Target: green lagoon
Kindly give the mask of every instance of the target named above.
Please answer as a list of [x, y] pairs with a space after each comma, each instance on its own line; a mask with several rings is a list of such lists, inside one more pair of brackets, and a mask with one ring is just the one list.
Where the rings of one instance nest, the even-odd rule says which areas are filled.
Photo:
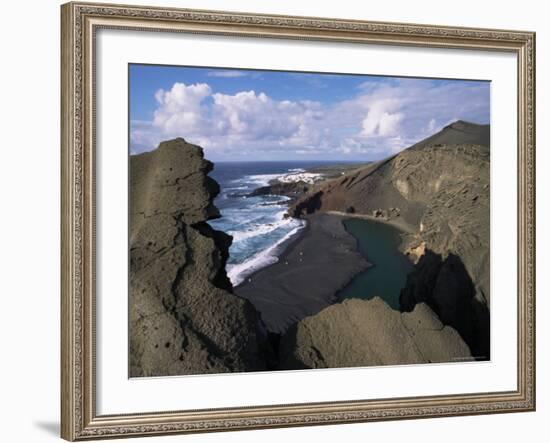
[[393, 309], [399, 309], [399, 297], [401, 289], [405, 286], [407, 274], [414, 268], [412, 264], [405, 255], [400, 252], [398, 248], [401, 241], [399, 230], [393, 226], [380, 222], [356, 218], [352, 218], [343, 221], [346, 230], [356, 238], [359, 250], [372, 266], [365, 271], [359, 274], [343, 289], [338, 293], [339, 299], [354, 298], [369, 299], [378, 296], [388, 303]]

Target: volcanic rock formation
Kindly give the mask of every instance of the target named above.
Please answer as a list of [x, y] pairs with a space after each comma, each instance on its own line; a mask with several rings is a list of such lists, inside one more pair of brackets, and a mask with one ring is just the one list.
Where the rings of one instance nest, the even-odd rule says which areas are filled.
[[225, 272], [225, 264], [232, 238], [211, 228], [206, 221], [220, 216], [212, 202], [219, 191], [217, 183], [207, 176], [213, 164], [203, 159], [202, 149], [179, 138], [161, 143], [157, 150], [130, 157], [130, 292], [129, 297], [130, 315], [130, 376], [143, 376], [197, 374], [256, 370], [264, 368], [259, 337], [257, 333], [258, 316], [249, 302], [233, 294], [231, 284]]
[[350, 367], [462, 361], [472, 360], [471, 351], [454, 328], [443, 325], [431, 309], [424, 303], [417, 304], [412, 312], [401, 313], [392, 309], [381, 299], [377, 297], [370, 300], [348, 299], [341, 303], [326, 308], [314, 316], [305, 318], [287, 332], [281, 342], [281, 367], [291, 369]]

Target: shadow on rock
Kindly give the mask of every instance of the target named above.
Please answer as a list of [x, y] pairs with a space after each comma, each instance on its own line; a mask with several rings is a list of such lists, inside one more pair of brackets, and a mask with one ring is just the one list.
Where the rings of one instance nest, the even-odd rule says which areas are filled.
[[321, 208], [322, 204], [323, 191], [319, 191], [314, 194], [306, 199], [296, 204], [295, 208], [294, 208], [292, 216], [296, 217], [300, 217], [302, 215], [307, 214], [311, 214], [315, 212]]
[[445, 258], [428, 249], [420, 259], [412, 272], [408, 275], [406, 286], [402, 290], [400, 296], [401, 310], [409, 312], [413, 310], [416, 304], [425, 302], [437, 313], [443, 323], [456, 329], [470, 348], [472, 354], [479, 360], [488, 360], [490, 356], [490, 315], [486, 304], [477, 297], [475, 286], [460, 257], [454, 254], [450, 254]]

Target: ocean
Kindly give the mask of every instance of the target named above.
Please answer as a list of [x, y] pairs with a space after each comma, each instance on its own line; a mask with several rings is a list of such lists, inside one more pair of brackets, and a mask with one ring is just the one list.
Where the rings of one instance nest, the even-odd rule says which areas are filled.
[[[233, 285], [237, 286], [250, 274], [277, 261], [282, 249], [282, 244], [304, 227], [304, 221], [283, 217], [288, 207], [288, 197], [271, 195], [248, 197], [247, 195], [257, 188], [267, 185], [274, 179], [285, 181], [297, 180], [305, 171], [315, 167], [331, 164], [327, 162], [292, 162], [214, 162], [214, 169], [210, 174], [220, 185], [221, 190], [214, 202], [223, 217], [209, 221], [210, 226], [233, 236], [233, 242], [229, 251], [229, 258], [226, 267], [227, 273]], [[314, 178], [316, 174], [306, 174], [306, 179]]]

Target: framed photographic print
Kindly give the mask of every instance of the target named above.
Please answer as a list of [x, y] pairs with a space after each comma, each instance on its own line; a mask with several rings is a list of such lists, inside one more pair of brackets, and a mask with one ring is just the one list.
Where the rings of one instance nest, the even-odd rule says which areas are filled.
[[535, 35], [527, 32], [82, 3], [62, 5], [62, 438], [73, 440], [525, 411], [535, 409], [535, 199]]

